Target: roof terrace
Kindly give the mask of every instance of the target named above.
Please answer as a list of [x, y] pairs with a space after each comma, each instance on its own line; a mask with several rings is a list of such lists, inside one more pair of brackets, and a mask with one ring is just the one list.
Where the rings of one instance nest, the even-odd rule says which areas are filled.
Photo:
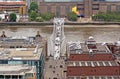
[[[78, 46], [78, 42], [71, 42], [71, 43], [67, 43], [67, 52], [71, 54], [82, 54], [82, 53], [89, 53], [89, 51], [90, 49], [88, 47], [85, 43], [79, 43], [79, 46]], [[112, 53], [110, 51], [106, 45], [102, 45], [102, 43], [96, 43], [96, 49], [92, 49], [94, 51], [94, 53]], [[80, 48], [79, 48], [80, 47]]]
[[18, 48], [14, 49], [6, 48], [0, 48], [0, 60], [39, 60], [40, 57], [42, 52], [43, 48], [39, 48], [35, 47], [37, 48]]
[[21, 36], [7, 37], [4, 31], [3, 32], [3, 33], [0, 38], [0, 47], [3, 48], [34, 48], [38, 43], [40, 47], [44, 46], [46, 42], [46, 39], [42, 37], [39, 33], [39, 30], [36, 35], [37, 36], [33, 36], [27, 37]]
[[[83, 79], [120, 79], [120, 76], [116, 76], [112, 75], [114, 76], [85, 76], [85, 78]], [[81, 76], [68, 76], [67, 79], [80, 79], [84, 77]]]
[[25, 73], [36, 73], [36, 70], [34, 66], [22, 65], [11, 65], [5, 64], [1, 64], [0, 67], [0, 75], [25, 75]]
[[67, 66], [93, 66], [91, 67], [100, 66], [119, 66], [119, 64], [113, 61], [68, 61], [67, 64]]
[[76, 54], [89, 53], [93, 52], [94, 53], [111, 53], [111, 52], [107, 46], [106, 43], [96, 43], [96, 42], [91, 35], [85, 42], [86, 43], [80, 43], [80, 41], [76, 42], [68, 42], [67, 45], [67, 53], [72, 54]]

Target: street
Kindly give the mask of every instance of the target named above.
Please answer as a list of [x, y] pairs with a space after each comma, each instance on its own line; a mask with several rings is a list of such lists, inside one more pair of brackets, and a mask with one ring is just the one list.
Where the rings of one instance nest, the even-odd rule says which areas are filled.
[[53, 57], [49, 57], [49, 58], [45, 63], [45, 68], [44, 75], [44, 79], [66, 79], [66, 73], [65, 72], [66, 68], [65, 63], [63, 58], [57, 59], [59, 60], [54, 60]]

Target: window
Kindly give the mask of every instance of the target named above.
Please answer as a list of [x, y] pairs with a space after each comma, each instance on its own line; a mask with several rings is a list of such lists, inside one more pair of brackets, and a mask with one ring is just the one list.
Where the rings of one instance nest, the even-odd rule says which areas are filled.
[[46, 2], [83, 2], [83, 0], [43, 0]]
[[0, 75], [0, 79], [4, 79], [4, 76], [2, 75]]
[[77, 10], [84, 10], [84, 8], [77, 8]]
[[98, 62], [93, 62], [94, 66], [98, 66], [97, 63]]
[[99, 8], [92, 8], [92, 10], [99, 10]]
[[92, 0], [95, 1], [99, 1], [97, 0]]
[[105, 0], [98, 0], [101, 1], [107, 1]]
[[70, 11], [70, 7], [68, 6], [66, 6], [65, 9], [66, 9], [66, 13], [68, 13]]
[[27, 64], [27, 61], [23, 61], [23, 64]]
[[17, 79], [19, 77], [15, 75], [14, 76], [13, 74], [12, 79]]
[[61, 10], [60, 6], [57, 6], [56, 9], [56, 15], [59, 16], [61, 12]]
[[49, 12], [51, 12], [51, 7], [49, 5], [47, 8], [48, 13]]
[[14, 46], [10, 46], [10, 48], [16, 48]]
[[19, 46], [16, 46], [16, 48], [19, 48]]
[[107, 1], [105, 0], [92, 0], [95, 1]]
[[23, 79], [23, 76], [21, 75], [19, 75], [19, 79]]
[[89, 66], [92, 66], [91, 62], [87, 62], [88, 67]]
[[99, 4], [91, 4], [94, 6], [99, 6]]
[[21, 61], [8, 61], [8, 64], [23, 64], [23, 62]]
[[120, 11], [120, 5], [117, 5], [116, 7], [116, 11]]
[[32, 78], [33, 77], [33, 73], [27, 73], [25, 76], [25, 78]]
[[85, 62], [81, 62], [82, 67], [83, 66], [87, 66], [85, 64]]
[[116, 2], [120, 0], [118, 0], [105, 0], [108, 2]]
[[7, 75], [6, 74], [5, 79], [12, 79], [10, 77], [12, 76]]
[[2, 60], [1, 59], [0, 64], [8, 64], [8, 61], [6, 60]]
[[107, 7], [107, 11], [111, 11], [111, 5], [108, 5]]
[[22, 48], [22, 46], [19, 47]]
[[104, 66], [103, 62], [101, 61], [99, 62], [100, 66]]
[[84, 4], [77, 4], [77, 6], [84, 6]]

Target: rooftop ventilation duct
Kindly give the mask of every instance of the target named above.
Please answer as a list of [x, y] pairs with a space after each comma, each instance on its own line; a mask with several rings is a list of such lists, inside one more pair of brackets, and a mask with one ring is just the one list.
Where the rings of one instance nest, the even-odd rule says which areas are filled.
[[91, 37], [90, 35], [89, 39], [93, 39], [92, 35]]
[[37, 45], [33, 53], [36, 54], [38, 53], [38, 49], [39, 45]]
[[92, 56], [94, 55], [93, 50], [91, 48], [89, 51], [89, 55]]
[[120, 41], [118, 41], [114, 44], [116, 44], [116, 46], [120, 46]]

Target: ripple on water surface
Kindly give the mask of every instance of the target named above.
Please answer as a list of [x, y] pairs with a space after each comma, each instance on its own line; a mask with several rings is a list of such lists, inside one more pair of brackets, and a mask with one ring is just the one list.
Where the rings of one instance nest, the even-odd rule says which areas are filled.
[[[81, 40], [79, 41], [84, 42], [89, 36], [93, 36], [97, 42], [114, 42], [119, 40], [120, 36], [120, 27], [108, 27], [110, 28], [106, 27], [100, 27], [102, 28], [98, 27], [100, 28], [92, 27], [76, 27], [72, 26], [74, 27], [68, 28], [68, 27], [64, 29], [65, 31], [66, 41], [76, 41]], [[15, 27], [10, 27], [12, 28], [8, 27], [10, 28], [4, 28], [4, 25], [1, 29], [0, 27], [0, 32], [4, 30], [5, 31], [7, 36], [33, 36], [35, 35], [37, 31], [41, 31], [40, 32], [43, 37], [45, 37], [49, 38], [52, 33], [53, 29], [54, 28], [48, 27], [43, 27], [45, 26], [38, 28], [22, 28], [19, 26], [21, 28]]]

